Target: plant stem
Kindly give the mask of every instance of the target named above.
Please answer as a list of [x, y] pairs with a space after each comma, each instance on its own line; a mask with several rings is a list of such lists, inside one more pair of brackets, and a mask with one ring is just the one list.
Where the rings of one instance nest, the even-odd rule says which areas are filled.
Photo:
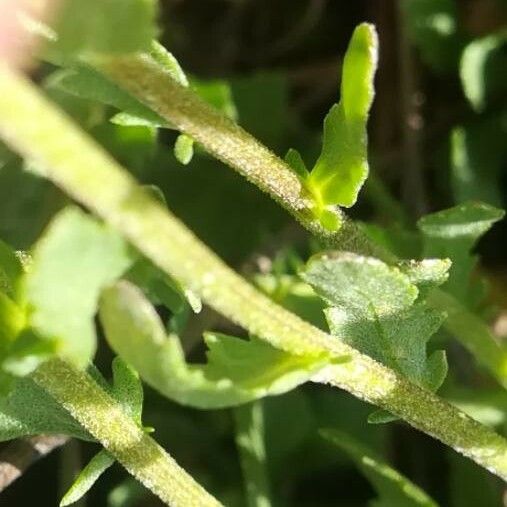
[[152, 438], [142, 431], [122, 409], [117, 402], [101, 389], [89, 375], [58, 359], [53, 359], [40, 366], [33, 375], [34, 380], [52, 396], [134, 476], [168, 505], [186, 507], [197, 505], [215, 507], [221, 505], [186, 473]]
[[269, 480], [266, 468], [266, 452], [264, 440], [264, 421], [263, 400], [257, 400], [257, 401], [233, 408], [233, 412], [236, 425], [236, 443], [239, 453], [244, 478], [248, 507], [271, 507]]
[[[88, 207], [116, 228], [161, 269], [200, 295], [207, 304], [226, 317], [276, 347], [294, 354], [328, 356], [331, 363], [325, 375], [317, 379], [347, 390], [359, 398], [384, 408], [469, 457], [507, 481], [507, 441], [488, 428], [473, 420], [432, 393], [417, 386], [398, 374], [342, 342], [316, 328], [273, 302], [229, 268], [178, 220], [150, 195], [98, 145], [39, 93], [36, 87], [25, 78], [0, 64], [0, 134], [11, 147], [44, 169], [44, 175], [77, 200]], [[350, 358], [341, 366], [332, 365], [333, 359]]]
[[[310, 232], [323, 240], [332, 247], [378, 258], [388, 263], [398, 262], [396, 256], [369, 240], [359, 228], [341, 212], [342, 226], [337, 232], [331, 233], [323, 228], [312, 216], [301, 183], [289, 166], [231, 120], [207, 104], [190, 89], [180, 85], [147, 55], [133, 55], [120, 58], [95, 59], [92, 63], [102, 72], [181, 131], [195, 139], [209, 152], [268, 193], [290, 213]], [[445, 294], [446, 297], [435, 297], [434, 302], [437, 309], [445, 311], [449, 316], [443, 324], [503, 386], [507, 386], [507, 350], [499, 345], [483, 321], [472, 313], [468, 312], [467, 319], [472, 328], [461, 325], [461, 313], [456, 311], [456, 307], [461, 305], [452, 296]], [[460, 334], [454, 333], [459, 328]]]
[[205, 102], [190, 89], [179, 84], [161, 67], [147, 55], [141, 54], [110, 58], [95, 58], [91, 62], [96, 68], [157, 113], [177, 129], [191, 137], [200, 144], [210, 153], [243, 176], [269, 195], [290, 213], [311, 233], [334, 245], [339, 245], [343, 249], [383, 258], [389, 254], [365, 239], [350, 220], [342, 217], [344, 222], [341, 229], [335, 233], [331, 233], [322, 227], [312, 214], [308, 197], [296, 173], [282, 160], [233, 121]]

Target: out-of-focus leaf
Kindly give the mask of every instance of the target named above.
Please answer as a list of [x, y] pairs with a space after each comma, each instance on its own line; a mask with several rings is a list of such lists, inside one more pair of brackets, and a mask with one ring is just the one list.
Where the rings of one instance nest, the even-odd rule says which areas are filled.
[[[167, 123], [161, 117], [104, 76], [87, 65], [75, 65], [75, 66], [57, 71], [48, 78], [47, 83], [48, 87], [62, 90], [75, 96], [113, 106], [123, 112], [125, 116], [115, 118], [115, 123], [128, 124], [127, 118], [131, 119], [130, 125], [137, 126], [141, 124], [156, 127], [167, 127]], [[139, 119], [136, 124], [131, 118]]]
[[438, 504], [423, 491], [406, 477], [402, 475], [374, 452], [344, 432], [333, 429], [325, 429], [320, 432], [323, 437], [346, 452], [355, 463], [359, 469], [371, 483], [379, 496], [368, 503], [372, 507], [438, 507]]
[[410, 36], [419, 49], [423, 60], [435, 70], [439, 72], [454, 72], [457, 68], [460, 52], [464, 42], [458, 28], [458, 12], [455, 0], [411, 0], [401, 4], [405, 14], [404, 20], [407, 24]]
[[490, 98], [507, 89], [507, 59], [503, 50], [507, 42], [507, 30], [502, 30], [498, 32], [476, 40], [467, 45], [462, 55], [460, 66], [461, 81], [465, 95], [474, 109], [481, 112], [486, 106]]
[[285, 392], [308, 380], [328, 363], [326, 359], [297, 357], [278, 350], [259, 340], [253, 338], [248, 341], [223, 335], [208, 333], [205, 338], [208, 348], [208, 363], [204, 365], [187, 365], [178, 337], [173, 335], [168, 336], [154, 308], [137, 288], [127, 282], [120, 282], [104, 291], [101, 302], [100, 315], [108, 342], [117, 353], [135, 367], [145, 381], [164, 395], [183, 404], [204, 408], [213, 408], [236, 405], [262, 397]]
[[451, 451], [447, 451], [447, 458], [449, 470], [449, 507], [476, 507], [480, 505], [482, 507], [498, 507], [502, 505], [503, 488], [501, 484], [486, 470], [479, 467], [459, 454]]
[[490, 229], [494, 223], [501, 219], [504, 215], [503, 211], [483, 203], [475, 202], [468, 202], [452, 208], [428, 215], [419, 220], [418, 226], [424, 237], [423, 256], [428, 257], [450, 258], [452, 262], [449, 279], [445, 287], [447, 291], [462, 301], [467, 301], [470, 284], [470, 277], [477, 260], [470, 252], [480, 237]]
[[23, 271], [21, 262], [13, 249], [10, 248], [7, 244], [0, 240], [0, 291], [9, 296], [13, 296], [17, 282]]
[[274, 301], [296, 314], [305, 320], [323, 329], [326, 327], [323, 311], [325, 307], [321, 298], [316, 295], [311, 286], [301, 281], [299, 277], [290, 275], [286, 275], [267, 274], [265, 275], [256, 275], [254, 278], [256, 285]]
[[[391, 267], [376, 259], [363, 257], [348, 253], [333, 252], [311, 258], [302, 276], [329, 305], [326, 315], [332, 333], [354, 347], [405, 375], [418, 384], [435, 391], [444, 380], [447, 370], [444, 351], [437, 351], [427, 356], [426, 343], [439, 328], [444, 317], [418, 298], [420, 292], [414, 282], [438, 284], [443, 280], [442, 270], [449, 264], [442, 266], [437, 261], [432, 265], [427, 264], [422, 268], [413, 263], [410, 269], [411, 275], [407, 274], [407, 265], [404, 273], [398, 267]], [[424, 271], [424, 277], [419, 276]]]
[[110, 507], [133, 507], [139, 504], [141, 500], [149, 493], [145, 487], [132, 477], [129, 477], [121, 483], [110, 490], [108, 495], [107, 506]]
[[502, 206], [502, 200], [500, 180], [507, 154], [507, 145], [504, 141], [507, 137], [507, 126], [500, 116], [496, 115], [465, 126], [456, 127], [451, 134], [451, 180], [455, 203], [459, 203], [471, 200], [478, 200], [494, 206]]
[[193, 77], [190, 82], [191, 88], [205, 101], [230, 118], [236, 120], [238, 117], [238, 112], [234, 102], [230, 85], [226, 81], [214, 79], [212, 80], [204, 80]]
[[355, 29], [345, 56], [343, 65], [340, 103], [332, 107], [324, 122], [324, 134], [322, 151], [307, 181], [308, 187], [316, 199], [316, 208], [321, 209], [331, 205], [350, 207], [356, 202], [357, 196], [368, 174], [366, 125], [374, 94], [373, 81], [377, 64], [378, 41], [375, 28], [368, 24], [361, 24]]
[[96, 347], [96, 338], [93, 320], [101, 289], [122, 274], [132, 262], [132, 256], [127, 245], [117, 233], [87, 216], [76, 208], [69, 208], [60, 213], [36, 245], [33, 254], [33, 263], [23, 282], [23, 297], [29, 309], [29, 324], [42, 339], [57, 344], [60, 355], [81, 367], [86, 366], [92, 358]]
[[268, 146], [275, 149], [281, 146], [286, 138], [289, 121], [289, 87], [287, 78], [283, 73], [267, 72], [260, 72], [250, 76], [232, 79], [230, 82], [235, 104], [239, 113], [240, 123], [246, 130]]
[[59, 9], [54, 27], [57, 37], [55, 44], [57, 51], [68, 57], [74, 57], [80, 53], [94, 52], [103, 53], [128, 53], [138, 51], [149, 50], [152, 39], [156, 36], [155, 20], [157, 9], [157, 2], [153, 0], [88, 0], [84, 2], [80, 0], [63, 0]]

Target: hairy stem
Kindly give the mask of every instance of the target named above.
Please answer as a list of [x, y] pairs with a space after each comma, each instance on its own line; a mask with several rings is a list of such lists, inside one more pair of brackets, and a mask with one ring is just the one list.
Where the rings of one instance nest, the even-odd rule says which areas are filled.
[[[254, 183], [262, 190], [267, 192], [301, 223], [311, 233], [325, 240], [330, 246], [378, 258], [388, 263], [394, 263], [398, 260], [393, 254], [369, 240], [358, 227], [341, 212], [342, 226], [337, 232], [329, 233], [313, 217], [309, 209], [305, 193], [297, 177], [289, 166], [231, 120], [207, 104], [190, 89], [180, 85], [162, 68], [147, 55], [132, 55], [120, 58], [95, 59], [92, 63], [102, 72], [181, 131], [197, 140], [206, 150]], [[449, 316], [443, 324], [497, 380], [503, 387], [507, 386], [507, 350], [498, 344], [481, 319], [468, 312], [467, 319], [472, 328], [462, 326], [461, 312], [455, 311], [459, 304], [452, 296], [445, 294], [445, 297], [436, 297], [433, 302], [437, 309], [445, 311]], [[456, 334], [458, 328], [461, 332]]]
[[182, 132], [190, 136], [204, 147], [207, 151], [239, 173], [269, 195], [289, 212], [308, 230], [325, 241], [343, 248], [382, 258], [389, 255], [366, 239], [352, 222], [343, 217], [344, 223], [341, 229], [335, 233], [331, 233], [322, 227], [312, 214], [308, 197], [298, 177], [287, 164], [233, 121], [206, 103], [190, 89], [179, 84], [162, 68], [147, 55], [141, 54], [124, 57], [106, 58], [95, 58], [91, 63], [111, 79], [157, 113]]
[[[473, 420], [432, 393], [415, 385], [405, 378], [342, 342], [318, 329], [274, 303], [229, 268], [179, 221], [148, 193], [100, 147], [61, 112], [40, 94], [36, 87], [19, 74], [0, 64], [0, 134], [11, 147], [44, 169], [44, 175], [77, 200], [88, 207], [117, 229], [160, 268], [184, 285], [194, 290], [215, 310], [276, 347], [294, 354], [327, 355], [330, 361], [329, 369], [319, 380], [347, 390], [359, 398], [382, 407], [472, 459], [507, 481], [507, 441], [488, 428]], [[63, 379], [51, 385], [52, 391], [65, 390]], [[334, 358], [343, 360], [344, 356], [350, 359], [341, 366], [332, 365]], [[83, 419], [85, 423], [92, 424], [88, 413]], [[147, 441], [150, 448], [158, 449], [154, 443]], [[177, 470], [171, 461], [167, 469]], [[46, 375], [47, 383], [51, 383], [51, 376]], [[65, 403], [72, 404], [71, 396]], [[120, 461], [129, 456], [122, 455]]]
[[239, 453], [244, 479], [248, 507], [271, 507], [269, 480], [266, 468], [266, 450], [264, 440], [264, 420], [263, 401], [259, 400], [234, 408], [233, 410], [236, 427], [236, 443]]
[[52, 396], [134, 476], [168, 505], [186, 507], [195, 505], [212, 507], [221, 505], [186, 473], [152, 438], [142, 431], [122, 409], [119, 404], [97, 385], [95, 381], [86, 373], [76, 369], [63, 361], [54, 359], [44, 364], [33, 374], [34, 380]]

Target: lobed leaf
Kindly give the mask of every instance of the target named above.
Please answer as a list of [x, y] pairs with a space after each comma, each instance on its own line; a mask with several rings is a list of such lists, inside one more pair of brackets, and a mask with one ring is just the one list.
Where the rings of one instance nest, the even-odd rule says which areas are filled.
[[435, 391], [442, 383], [447, 371], [445, 356], [441, 350], [427, 356], [426, 343], [439, 328], [444, 319], [443, 315], [427, 306], [419, 297], [419, 291], [414, 282], [424, 285], [430, 280], [432, 284], [439, 284], [443, 279], [442, 272], [448, 264], [432, 263], [420, 266], [414, 263], [404, 267], [406, 274], [399, 267], [391, 267], [379, 260], [348, 253], [333, 252], [311, 258], [302, 276], [329, 305], [325, 312], [331, 332], [357, 349], [405, 375], [418, 384]]
[[344, 59], [342, 75], [341, 96], [340, 103], [332, 107], [324, 122], [324, 134], [322, 151], [308, 179], [308, 187], [316, 199], [318, 209], [330, 205], [351, 206], [356, 202], [358, 193], [368, 174], [367, 147], [367, 137], [366, 126], [369, 112], [374, 96], [373, 81], [377, 64], [378, 43], [376, 31], [372, 25], [364, 23], [355, 29]]
[[504, 215], [503, 211], [483, 203], [477, 202], [467, 202], [455, 207], [428, 215], [420, 219], [417, 225], [423, 236], [423, 255], [430, 257], [448, 257], [452, 262], [449, 279], [446, 285], [446, 290], [459, 299], [465, 301], [470, 298], [471, 273], [477, 261], [476, 257], [472, 255], [471, 251], [481, 236], [489, 230], [495, 222], [499, 221]]
[[100, 307], [100, 316], [107, 340], [117, 353], [135, 367], [145, 381], [164, 395], [183, 404], [204, 408], [215, 408], [236, 405], [268, 395], [281, 394], [308, 380], [327, 364], [327, 360], [313, 357], [294, 356], [278, 350], [254, 337], [248, 341], [219, 334], [209, 333], [204, 337], [208, 347], [208, 363], [204, 365], [187, 365], [178, 337], [174, 335], [168, 336], [156, 311], [139, 289], [123, 280], [103, 292]]

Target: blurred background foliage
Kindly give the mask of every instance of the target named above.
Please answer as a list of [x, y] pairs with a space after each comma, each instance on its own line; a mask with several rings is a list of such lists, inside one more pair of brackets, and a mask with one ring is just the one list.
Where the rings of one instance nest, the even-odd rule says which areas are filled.
[[[370, 156], [372, 173], [357, 206], [352, 211], [353, 217], [379, 224], [410, 247], [417, 217], [474, 198], [505, 209], [507, 194], [507, 0], [355, 0], [165, 0], [161, 2], [160, 41], [173, 52], [189, 75], [205, 82], [211, 96], [228, 82], [239, 123], [280, 155], [296, 145], [306, 160], [314, 160], [319, 153], [322, 119], [338, 95], [341, 60], [353, 28], [364, 19], [376, 24], [380, 38], [380, 62], [376, 85], [377, 95], [370, 123]], [[47, 92], [144, 183], [157, 185], [164, 192], [169, 208], [232, 266], [255, 277], [256, 282], [274, 298], [323, 327], [321, 308], [292, 281], [300, 261], [316, 248], [305, 232], [269, 198], [199, 149], [187, 167], [177, 162], [172, 148], [177, 136], [173, 131], [109, 123], [111, 108], [64, 93], [51, 76], [53, 69], [46, 65], [36, 71]], [[387, 456], [390, 462], [443, 505], [455, 507], [502, 506], [502, 486], [496, 479], [424, 435], [401, 424], [369, 425], [365, 420], [371, 408], [347, 395], [309, 384], [289, 394], [265, 400], [267, 452], [274, 500], [279, 507], [363, 506], [376, 494], [346, 455], [318, 436], [319, 427], [340, 428]], [[156, 429], [156, 437], [191, 474], [229, 506], [244, 505], [242, 483], [229, 410], [205, 412], [179, 407], [148, 388], [144, 420]], [[28, 248], [66, 198], [56, 189], [28, 171], [20, 172], [18, 160], [0, 150], [0, 237], [20, 249]], [[72, 443], [31, 468], [24, 478], [2, 494], [3, 505], [28, 505], [36, 499], [39, 507], [56, 505], [76, 469], [96, 450], [91, 445]], [[501, 430], [507, 428], [507, 400], [487, 377], [475, 371], [469, 356], [453, 341], [448, 347], [450, 363], [458, 365], [446, 387], [481, 419]], [[90, 493], [85, 504], [92, 506], [154, 506], [160, 503], [115, 465]], [[484, 260], [482, 267], [499, 307], [507, 302], [506, 222], [502, 221], [481, 240], [478, 249]], [[185, 347], [192, 359], [201, 359], [200, 332], [204, 327], [228, 331], [232, 328], [206, 309], [185, 331]], [[469, 400], [452, 388], [453, 375], [480, 389], [481, 395]], [[506, 314], [496, 312], [495, 330], [501, 335], [507, 335]], [[103, 345], [96, 361], [106, 372], [112, 353]]]

